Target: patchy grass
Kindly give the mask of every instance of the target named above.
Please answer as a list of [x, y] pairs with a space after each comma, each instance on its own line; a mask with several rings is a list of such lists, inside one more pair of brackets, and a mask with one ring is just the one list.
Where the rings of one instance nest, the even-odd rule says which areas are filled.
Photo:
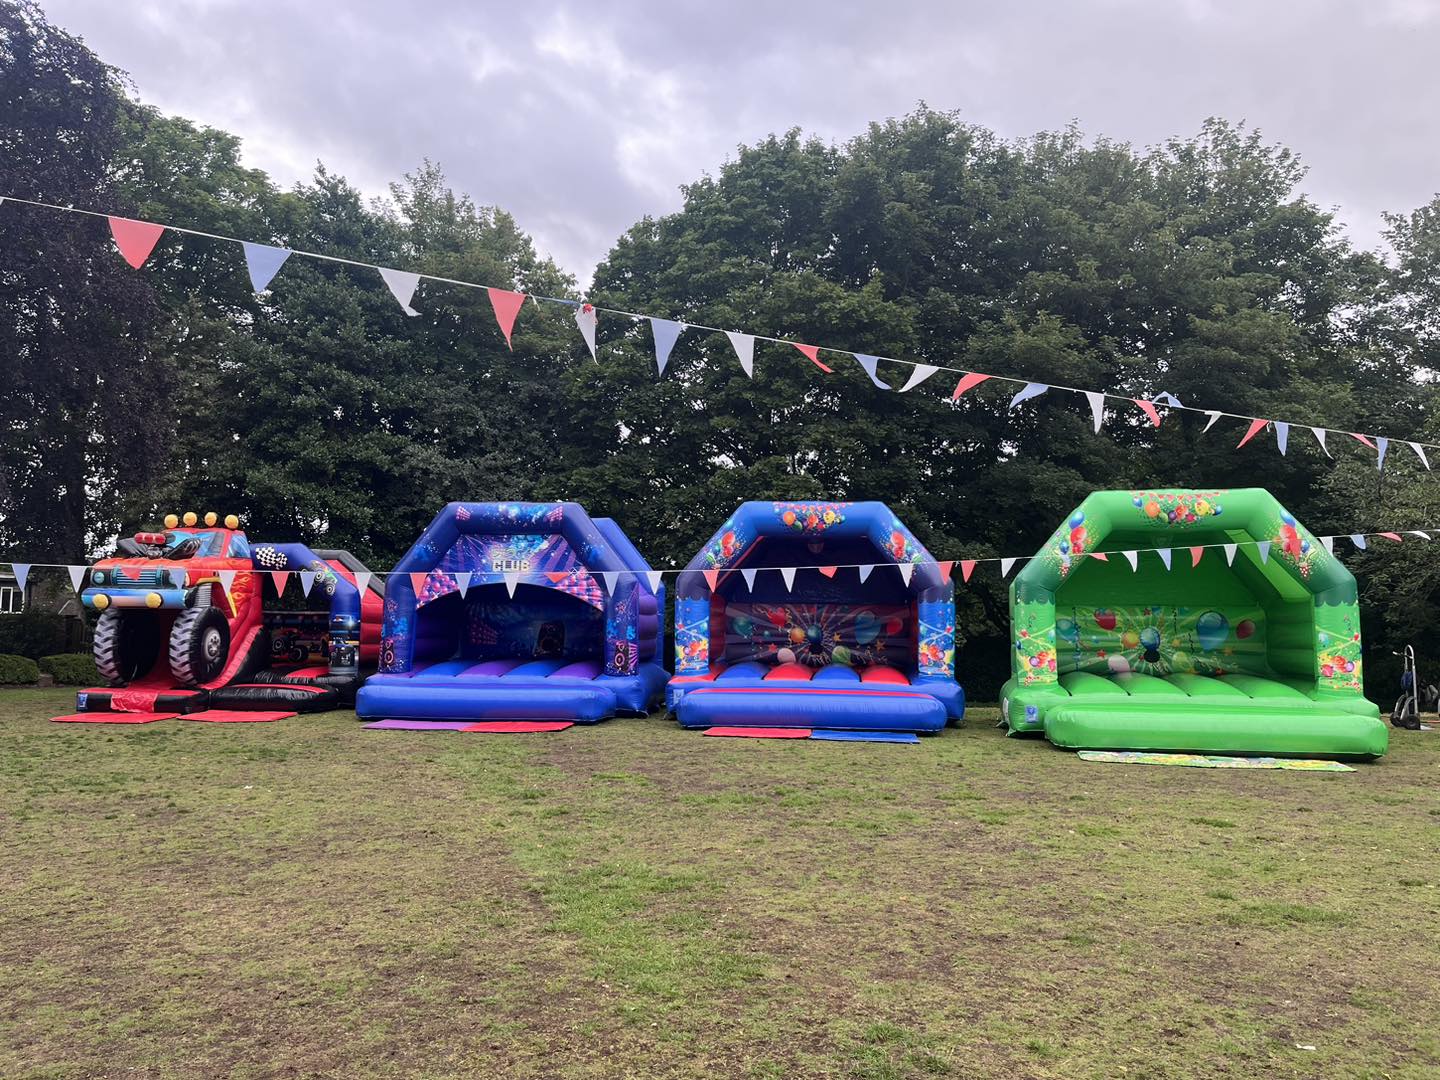
[[58, 727], [44, 721], [72, 701], [64, 691], [0, 692], [0, 1075], [7, 1077], [187, 1076], [842, 1077], [1424, 1077], [1440, 1071], [1435, 831], [1440, 809], [1440, 735], [1394, 732], [1392, 755], [1353, 774], [1152, 769], [1086, 763], [1037, 741], [1006, 741], [992, 728], [993, 710], [973, 709], [971, 727], [908, 746], [707, 739], [654, 717], [541, 736], [366, 733], [348, 713], [249, 726]]

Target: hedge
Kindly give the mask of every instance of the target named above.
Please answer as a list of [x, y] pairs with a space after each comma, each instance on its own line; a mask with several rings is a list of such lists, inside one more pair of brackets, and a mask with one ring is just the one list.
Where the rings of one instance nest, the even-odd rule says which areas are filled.
[[91, 655], [87, 653], [67, 653], [42, 657], [38, 663], [39, 670], [52, 676], [57, 685], [81, 686], [93, 686], [100, 682], [100, 677]]
[[40, 673], [39, 668], [35, 661], [28, 658], [9, 654], [0, 654], [0, 685], [32, 685], [38, 681]]
[[73, 621], [57, 614], [40, 611], [27, 611], [23, 613], [0, 615], [0, 654], [14, 654], [35, 659], [48, 655], [59, 654], [82, 644], [79, 628], [70, 626]]

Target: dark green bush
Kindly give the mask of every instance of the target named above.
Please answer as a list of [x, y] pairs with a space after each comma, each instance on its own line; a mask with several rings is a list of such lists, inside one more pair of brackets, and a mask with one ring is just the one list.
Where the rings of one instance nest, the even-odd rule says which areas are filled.
[[38, 666], [35, 661], [26, 657], [0, 653], [0, 685], [31, 685], [38, 681], [40, 673]]
[[80, 644], [80, 640], [70, 640], [78, 635], [67, 626], [68, 620], [65, 616], [43, 611], [27, 611], [22, 613], [0, 615], [0, 654], [13, 654], [34, 659], [44, 656], [66, 652]]
[[42, 657], [38, 663], [39, 670], [52, 676], [57, 685], [76, 686], [94, 686], [101, 680], [90, 653], [67, 653]]

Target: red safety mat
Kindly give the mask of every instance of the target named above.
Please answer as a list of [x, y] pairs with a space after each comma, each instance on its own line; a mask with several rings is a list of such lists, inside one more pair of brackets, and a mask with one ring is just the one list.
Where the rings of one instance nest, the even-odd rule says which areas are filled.
[[172, 712], [163, 713], [151, 712], [83, 712], [54, 717], [51, 722], [68, 723], [101, 724], [145, 724], [175, 718], [180, 715]]
[[717, 726], [706, 729], [703, 734], [709, 736], [788, 739], [808, 739], [812, 733], [811, 729], [793, 728], [744, 727], [726, 726]]
[[459, 730], [463, 732], [478, 733], [513, 733], [550, 732], [563, 730], [575, 725], [570, 721], [486, 721], [467, 725]]
[[204, 710], [179, 716], [183, 720], [213, 723], [239, 723], [272, 722], [297, 716], [296, 712], [284, 711]]

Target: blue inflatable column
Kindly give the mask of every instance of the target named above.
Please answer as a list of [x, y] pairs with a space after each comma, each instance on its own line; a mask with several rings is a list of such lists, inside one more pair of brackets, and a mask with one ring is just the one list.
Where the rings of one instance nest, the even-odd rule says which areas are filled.
[[[929, 590], [918, 604], [919, 627], [918, 640], [918, 673], [922, 676], [940, 676], [951, 679], [955, 677], [954, 654], [955, 608], [952, 589], [943, 592], [939, 590]], [[928, 599], [932, 594], [939, 594], [940, 599]]]
[[704, 675], [710, 672], [710, 631], [711, 603], [708, 598], [678, 598], [676, 602], [676, 624], [675, 635], [676, 655], [675, 674], [680, 675]]
[[614, 594], [608, 599], [606, 609], [605, 674], [611, 676], [630, 676], [636, 673], [639, 661], [639, 585], [632, 580], [628, 582], [617, 581]]

